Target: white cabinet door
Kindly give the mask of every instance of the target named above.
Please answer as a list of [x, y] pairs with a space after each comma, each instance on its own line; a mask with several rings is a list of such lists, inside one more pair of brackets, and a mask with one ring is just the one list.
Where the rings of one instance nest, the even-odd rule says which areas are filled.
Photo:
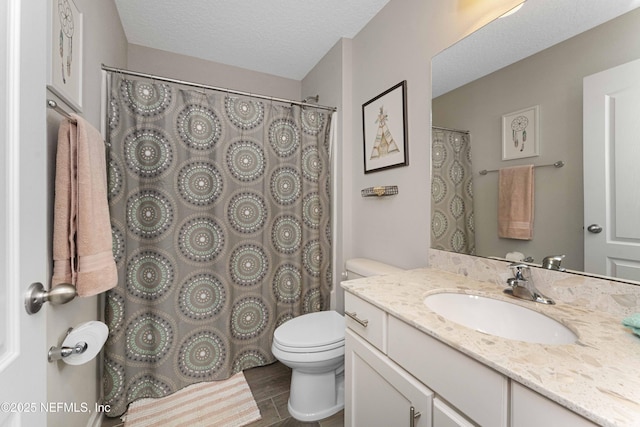
[[625, 279], [640, 280], [640, 198], [637, 191], [640, 186], [640, 152], [637, 140], [640, 129], [638, 114], [640, 107], [640, 59], [584, 78], [583, 111], [584, 118], [583, 122], [584, 170], [585, 271]]
[[345, 395], [345, 427], [389, 427], [431, 427], [432, 414], [431, 410], [433, 393], [421, 383], [407, 373], [368, 343], [347, 329], [345, 340], [345, 375], [346, 380]]

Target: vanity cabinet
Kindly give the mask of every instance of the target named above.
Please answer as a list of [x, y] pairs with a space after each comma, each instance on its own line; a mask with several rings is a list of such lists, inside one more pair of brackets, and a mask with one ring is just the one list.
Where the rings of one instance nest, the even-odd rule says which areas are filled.
[[[345, 312], [352, 314], [346, 316], [345, 357], [345, 427], [375, 426], [464, 427], [488, 426], [495, 427], [596, 427], [594, 423], [509, 378], [354, 295], [347, 292], [345, 296]], [[420, 415], [414, 419], [410, 417], [411, 407]]]
[[372, 426], [417, 427], [432, 427], [432, 392], [386, 356], [387, 325], [388, 317], [387, 313], [359, 298], [347, 293], [345, 297], [346, 327], [345, 338], [345, 426], [350, 427]]

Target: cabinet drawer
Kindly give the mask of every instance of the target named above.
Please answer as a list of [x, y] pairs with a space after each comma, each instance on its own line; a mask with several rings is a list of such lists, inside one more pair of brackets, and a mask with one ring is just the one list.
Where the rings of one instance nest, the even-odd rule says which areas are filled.
[[387, 316], [385, 312], [371, 304], [352, 294], [345, 292], [345, 316], [346, 326], [362, 337], [384, 353], [386, 352]]
[[476, 423], [485, 426], [507, 426], [508, 392], [508, 379], [500, 374], [458, 351], [389, 315], [388, 348], [388, 356], [443, 398]]

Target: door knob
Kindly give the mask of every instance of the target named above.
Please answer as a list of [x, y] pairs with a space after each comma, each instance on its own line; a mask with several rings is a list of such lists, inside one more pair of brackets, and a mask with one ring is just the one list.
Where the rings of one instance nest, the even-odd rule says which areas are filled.
[[30, 285], [25, 296], [25, 308], [28, 314], [31, 315], [37, 313], [45, 302], [49, 302], [53, 305], [57, 305], [64, 304], [74, 299], [77, 295], [75, 286], [67, 283], [63, 283], [59, 284], [48, 291], [45, 290], [42, 283], [37, 282]]
[[603, 230], [602, 227], [597, 224], [592, 224], [587, 227], [587, 229], [588, 231], [595, 234], [599, 233]]

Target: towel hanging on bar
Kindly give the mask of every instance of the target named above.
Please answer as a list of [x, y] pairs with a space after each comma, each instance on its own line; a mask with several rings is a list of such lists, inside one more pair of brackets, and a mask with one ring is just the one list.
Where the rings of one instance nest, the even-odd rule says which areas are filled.
[[60, 283], [70, 283], [76, 287], [78, 296], [85, 297], [92, 296], [117, 286], [117, 271], [112, 251], [112, 235], [107, 196], [107, 170], [102, 137], [100, 133], [77, 114], [74, 118], [77, 124], [73, 124], [68, 120], [63, 120], [59, 127], [56, 161], [53, 231], [53, 273], [51, 283], [53, 288]]
[[498, 237], [503, 238], [526, 240], [532, 240], [533, 236], [534, 206], [534, 191], [535, 185], [533, 164], [523, 166], [504, 168], [499, 171], [498, 192]]

